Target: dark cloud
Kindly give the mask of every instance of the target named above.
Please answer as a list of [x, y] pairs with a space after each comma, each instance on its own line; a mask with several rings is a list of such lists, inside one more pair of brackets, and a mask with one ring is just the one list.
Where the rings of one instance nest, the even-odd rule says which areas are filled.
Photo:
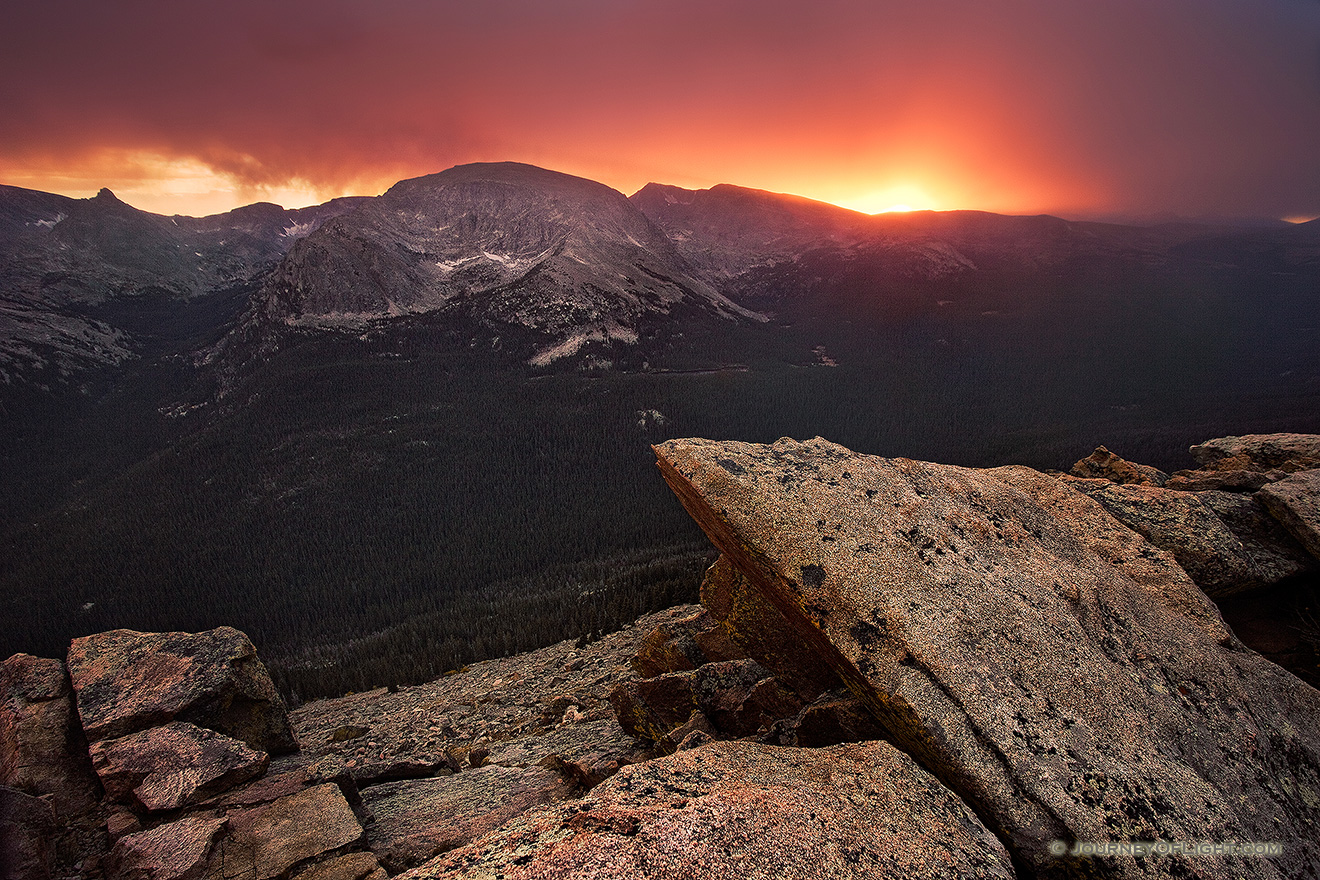
[[1320, 209], [1320, 4], [1298, 0], [1125, 0], [1086, 5], [1045, 0], [886, 2], [516, 2], [459, 3], [440, 0], [230, 2], [223, 4], [46, 2], [7, 9], [0, 53], [0, 175], [48, 168], [52, 174], [137, 152], [197, 160], [245, 184], [275, 186], [298, 180], [328, 191], [375, 187], [465, 161], [514, 158], [591, 176], [627, 190], [654, 179], [694, 186], [727, 181], [839, 200], [907, 182], [938, 195], [939, 205], [1068, 212], [1311, 215]]

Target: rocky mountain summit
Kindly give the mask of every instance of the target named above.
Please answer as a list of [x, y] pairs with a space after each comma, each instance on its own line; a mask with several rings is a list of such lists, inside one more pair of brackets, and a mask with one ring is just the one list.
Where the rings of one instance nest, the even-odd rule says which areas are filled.
[[375, 319], [435, 313], [471, 320], [497, 334], [531, 331], [539, 338], [531, 363], [542, 364], [576, 353], [587, 342], [633, 344], [655, 319], [693, 313], [732, 319], [761, 319], [698, 279], [667, 237], [619, 192], [592, 181], [516, 163], [479, 163], [401, 182], [357, 211], [330, 222], [293, 249], [266, 286], [265, 316], [291, 323], [316, 326], [359, 325]]
[[1296, 878], [1320, 873], [1320, 690], [1248, 647], [1221, 614], [1215, 600], [1263, 595], [1315, 572], [1320, 435], [1226, 437], [1192, 448], [1199, 467], [1169, 475], [1100, 449], [1064, 475], [1015, 466], [973, 469], [858, 454], [822, 439], [761, 444], [674, 439], [654, 447], [664, 479], [722, 554], [702, 583], [702, 603], [648, 615], [621, 632], [475, 665], [421, 686], [352, 694], [286, 711], [247, 638], [229, 627], [193, 635], [108, 632], [75, 640], [65, 660], [10, 656], [0, 679], [0, 845], [6, 879], [78, 878], [379, 880], [383, 878], [791, 877]]

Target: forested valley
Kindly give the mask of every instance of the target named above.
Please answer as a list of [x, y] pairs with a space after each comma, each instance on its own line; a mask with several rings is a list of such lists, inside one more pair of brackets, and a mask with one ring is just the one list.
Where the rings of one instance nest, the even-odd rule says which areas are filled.
[[1, 656], [18, 650], [58, 657], [72, 636], [114, 628], [196, 631], [227, 623], [250, 634], [292, 701], [432, 678], [476, 660], [609, 631], [650, 610], [694, 598], [713, 551], [660, 479], [649, 445], [676, 436], [762, 441], [820, 435], [863, 452], [977, 466], [1017, 463], [1063, 470], [1102, 443], [1126, 457], [1171, 470], [1190, 465], [1185, 447], [1216, 435], [1282, 430], [1320, 431], [1316, 331], [1305, 320], [1313, 306], [1304, 278], [1253, 291], [1248, 278], [1134, 279], [1081, 274], [1062, 282], [1006, 277], [948, 293], [949, 307], [906, 314], [842, 295], [778, 305], [775, 322], [695, 325], [657, 336], [645, 351], [592, 343], [575, 358], [535, 369], [440, 321], [379, 322], [366, 332], [291, 331], [277, 352], [243, 370], [222, 396], [187, 357], [144, 357], [131, 371], [49, 395], [9, 396], [0, 448], [7, 474], [0, 523]]

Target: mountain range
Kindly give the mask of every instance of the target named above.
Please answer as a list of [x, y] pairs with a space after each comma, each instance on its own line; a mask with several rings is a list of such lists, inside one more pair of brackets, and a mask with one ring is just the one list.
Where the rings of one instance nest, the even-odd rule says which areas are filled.
[[[7, 385], [69, 380], [82, 369], [121, 362], [148, 348], [126, 313], [161, 305], [177, 309], [245, 290], [243, 332], [293, 327], [360, 330], [372, 323], [426, 316], [477, 326], [492, 341], [509, 334], [523, 341], [517, 352], [538, 367], [582, 352], [593, 341], [606, 349], [635, 345], [658, 327], [707, 318], [762, 322], [767, 312], [797, 317], [816, 299], [875, 312], [928, 312], [967, 305], [960, 293], [1000, 285], [1005, 278], [1040, 280], [1086, 273], [1139, 275], [1224, 273], [1310, 277], [1320, 262], [1320, 220], [1275, 230], [1172, 224], [1139, 227], [960, 211], [867, 215], [808, 199], [725, 185], [698, 191], [651, 183], [630, 197], [591, 181], [514, 162], [465, 165], [399, 183], [377, 198], [342, 198], [311, 208], [288, 210], [262, 203], [206, 218], [164, 217], [135, 210], [104, 189], [93, 199], [77, 199], [9, 187], [0, 188], [0, 357]], [[214, 325], [188, 329], [212, 334], [233, 317], [224, 313]]]
[[[693, 596], [706, 547], [656, 476], [647, 445], [683, 435], [759, 441], [823, 435], [862, 452], [979, 466], [1009, 461], [1062, 469], [1089, 452], [1097, 436], [1126, 456], [1175, 470], [1187, 445], [1205, 437], [1268, 431], [1320, 431], [1320, 221], [1274, 228], [1175, 224], [1131, 226], [963, 211], [868, 215], [806, 199], [727, 185], [697, 191], [651, 183], [630, 197], [592, 181], [513, 162], [461, 166], [397, 184], [384, 194], [293, 210], [260, 203], [208, 218], [165, 217], [133, 209], [105, 190], [89, 200], [0, 187], [0, 581], [1, 651], [59, 652], [73, 635], [121, 627], [155, 631], [237, 625], [258, 640], [282, 688], [307, 695], [429, 676], [473, 660], [586, 634]], [[401, 655], [425, 656], [424, 668], [399, 669]]]

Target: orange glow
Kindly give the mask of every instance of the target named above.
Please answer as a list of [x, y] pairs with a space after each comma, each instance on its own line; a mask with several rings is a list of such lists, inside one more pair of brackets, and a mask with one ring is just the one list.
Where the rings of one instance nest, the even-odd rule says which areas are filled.
[[83, 196], [107, 185], [130, 204], [162, 213], [206, 214], [264, 199], [294, 207], [344, 194], [376, 195], [394, 182], [468, 162], [515, 160], [586, 177], [630, 194], [651, 181], [698, 189], [724, 183], [804, 196], [862, 211], [971, 209], [1011, 214], [1309, 217], [1320, 212], [1320, 129], [1315, 125], [1314, 62], [1320, 11], [1314, 4], [1205, 4], [1202, 0], [1086, 5], [1034, 0], [992, 5], [964, 0], [901, 4], [824, 0], [822, 4], [668, 3], [618, 4], [329, 4], [236, 0], [227, 4], [80, 4], [74, 22], [60, 3], [14, 4], [0, 58], [0, 80], [10, 86], [0, 124], [0, 183]]
[[203, 216], [262, 201], [293, 208], [317, 204], [347, 193], [336, 187], [321, 187], [304, 180], [294, 179], [281, 184], [255, 184], [241, 180], [196, 158], [185, 156], [171, 157], [147, 150], [101, 150], [68, 167], [50, 168], [39, 162], [3, 168], [0, 174], [6, 184], [82, 198], [92, 197], [103, 187], [111, 189], [122, 201], [143, 210], [166, 215], [177, 214]]
[[911, 184], [899, 184], [874, 190], [856, 198], [839, 202], [844, 206], [867, 213], [909, 212], [916, 210], [939, 210], [954, 207], [963, 207], [959, 204], [943, 205], [928, 195], [925, 188]]

